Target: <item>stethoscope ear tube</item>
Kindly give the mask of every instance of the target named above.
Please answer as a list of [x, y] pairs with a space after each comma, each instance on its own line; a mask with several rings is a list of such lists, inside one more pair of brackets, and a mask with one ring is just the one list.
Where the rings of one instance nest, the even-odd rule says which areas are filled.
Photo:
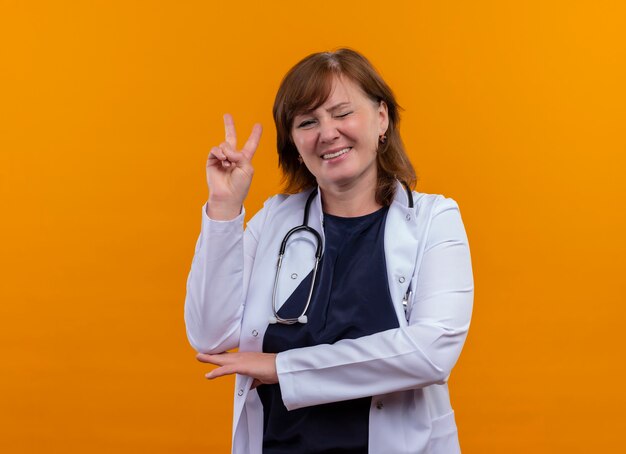
[[404, 187], [407, 195], [408, 201], [408, 207], [410, 208], [414, 208], [414, 204], [413, 195], [411, 189], [406, 182], [402, 181], [401, 183]]

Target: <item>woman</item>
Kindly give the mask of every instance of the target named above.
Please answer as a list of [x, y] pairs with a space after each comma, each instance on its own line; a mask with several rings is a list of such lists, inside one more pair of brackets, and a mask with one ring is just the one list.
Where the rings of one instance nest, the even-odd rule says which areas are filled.
[[[256, 124], [246, 144], [238, 151], [233, 119], [225, 114], [226, 141], [211, 150], [207, 163], [209, 199], [203, 210], [202, 228], [188, 280], [185, 313], [188, 336], [201, 361], [219, 366], [206, 375], [210, 379], [237, 373], [234, 406], [233, 453], [460, 453], [446, 381], [466, 339], [473, 299], [473, 281], [467, 240], [456, 202], [441, 196], [410, 192], [416, 177], [400, 140], [398, 108], [391, 90], [363, 56], [345, 48], [332, 53], [313, 54], [298, 63], [284, 78], [274, 104], [279, 160], [289, 194], [271, 197], [243, 230], [243, 204], [253, 175], [251, 160], [261, 137], [261, 126]], [[309, 226], [288, 234], [291, 229], [304, 223]], [[223, 353], [238, 347], [238, 353]], [[282, 256], [277, 270], [279, 250]]]

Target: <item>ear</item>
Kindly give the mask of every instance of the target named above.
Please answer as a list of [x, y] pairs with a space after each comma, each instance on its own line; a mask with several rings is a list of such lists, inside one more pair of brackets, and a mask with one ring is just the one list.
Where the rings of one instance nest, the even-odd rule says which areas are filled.
[[388, 107], [385, 101], [381, 100], [379, 103], [378, 109], [379, 131], [379, 135], [385, 134], [389, 126], [389, 122]]

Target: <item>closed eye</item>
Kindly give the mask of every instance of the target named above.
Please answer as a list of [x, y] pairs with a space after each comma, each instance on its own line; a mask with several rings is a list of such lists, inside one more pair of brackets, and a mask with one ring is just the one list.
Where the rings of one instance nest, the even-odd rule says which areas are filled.
[[350, 111], [348, 112], [347, 112], [343, 114], [338, 115], [335, 117], [339, 118], [343, 118], [353, 113], [354, 112]]
[[310, 120], [305, 120], [299, 123], [298, 128], [306, 128], [314, 124], [315, 122], [315, 120], [309, 119]]

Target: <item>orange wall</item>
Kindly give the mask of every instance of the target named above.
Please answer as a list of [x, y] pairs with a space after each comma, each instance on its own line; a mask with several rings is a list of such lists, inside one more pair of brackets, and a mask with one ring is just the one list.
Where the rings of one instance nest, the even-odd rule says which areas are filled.
[[288, 2], [273, 6], [267, 2], [27, 1], [0, 1], [0, 452], [14, 453], [170, 453], [220, 453], [230, 444], [231, 380], [208, 383], [185, 338], [182, 314], [186, 278], [200, 224], [200, 208], [206, 197], [204, 162], [210, 146], [222, 140], [221, 113], [231, 111], [242, 133], [261, 120], [266, 130], [254, 162], [257, 170], [247, 207], [250, 214], [279, 186], [270, 106], [281, 77], [290, 66], [310, 52], [348, 45], [365, 53], [383, 73], [405, 109], [401, 130], [421, 178], [418, 190], [445, 194], [459, 201], [470, 239], [475, 270], [476, 294], [473, 328], [450, 384], [464, 453], [571, 453], [614, 452], [623, 445], [626, 369], [623, 330], [626, 312], [625, 241], [626, 8], [622, 1], [424, 2]]

